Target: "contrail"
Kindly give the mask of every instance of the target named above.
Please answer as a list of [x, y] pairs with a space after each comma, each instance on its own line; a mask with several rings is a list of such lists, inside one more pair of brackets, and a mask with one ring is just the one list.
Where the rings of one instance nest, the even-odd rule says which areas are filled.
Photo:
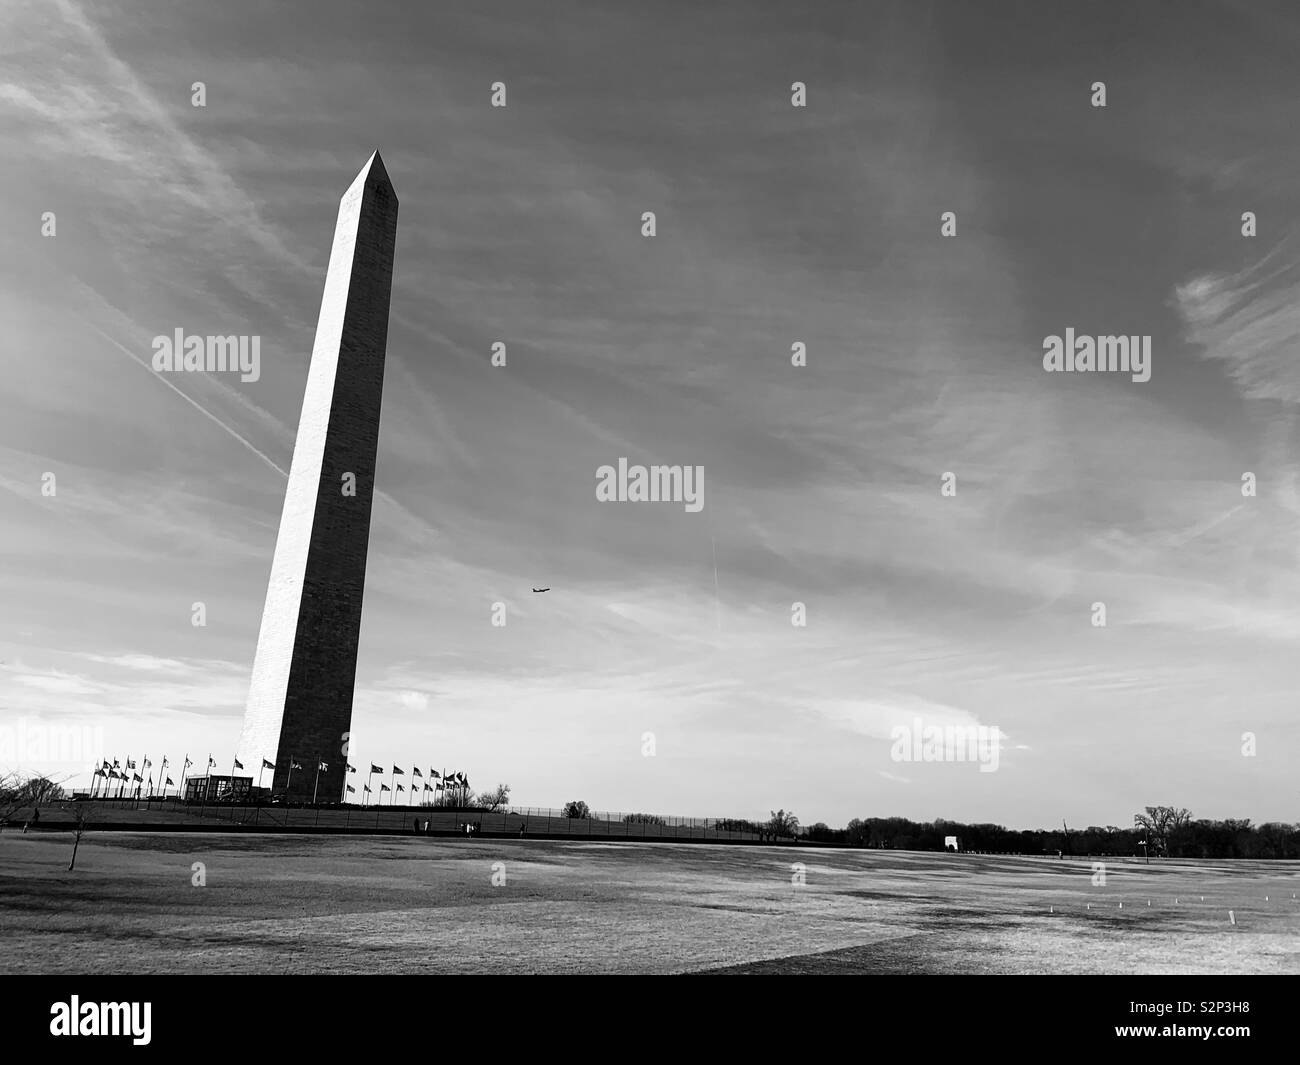
[[164, 384], [197, 410], [224, 430], [281, 475], [287, 479], [288, 474], [270, 458], [237, 432], [177, 387], [163, 375], [155, 372], [152, 366], [92, 323], [91, 328], [120, 351], [145, 369], [150, 375]]

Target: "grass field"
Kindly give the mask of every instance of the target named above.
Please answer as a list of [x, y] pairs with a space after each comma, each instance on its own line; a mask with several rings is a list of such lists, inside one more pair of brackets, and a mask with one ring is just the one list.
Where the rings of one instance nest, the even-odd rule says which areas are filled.
[[[1106, 862], [1106, 886], [1093, 886], [1090, 861], [876, 851], [563, 841], [227, 834], [100, 833], [85, 836], [72, 874], [70, 834], [0, 832], [0, 968], [1, 972], [446, 973], [548, 972], [667, 973], [719, 970], [742, 973], [1298, 973], [1300, 961], [1300, 862]], [[805, 886], [793, 886], [793, 862], [805, 863]], [[206, 886], [193, 886], [195, 862], [205, 865]]]

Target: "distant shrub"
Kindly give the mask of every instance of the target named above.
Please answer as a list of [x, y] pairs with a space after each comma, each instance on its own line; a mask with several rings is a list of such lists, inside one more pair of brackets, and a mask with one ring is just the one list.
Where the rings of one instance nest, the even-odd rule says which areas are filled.
[[641, 813], [626, 814], [623, 819], [624, 823], [633, 824], [641, 824], [663, 826], [666, 824], [664, 818], [658, 815]]
[[587, 819], [591, 817], [591, 811], [586, 801], [576, 800], [566, 804], [563, 809], [563, 816], [567, 818], [576, 819]]

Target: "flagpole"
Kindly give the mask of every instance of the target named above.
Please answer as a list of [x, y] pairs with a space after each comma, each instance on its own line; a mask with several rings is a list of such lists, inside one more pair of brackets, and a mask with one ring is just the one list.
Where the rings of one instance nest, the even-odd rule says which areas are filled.
[[373, 763], [371, 763], [371, 769], [368, 773], [367, 781], [363, 795], [363, 806], [365, 803], [365, 795], [369, 794], [370, 790], [370, 784], [373, 773]]
[[318, 787], [321, 763], [318, 758], [318, 767], [316, 773], [313, 790], [313, 806], [315, 806], [317, 801]]
[[190, 763], [186, 752], [183, 756], [182, 781], [180, 787], [180, 798], [184, 799], [185, 782], [187, 771]]
[[201, 807], [200, 817], [204, 816], [206, 808], [206, 798], [210, 788], [210, 773], [212, 766], [212, 759], [210, 754], [204, 772], [204, 783]]
[[287, 806], [289, 799], [289, 795], [292, 776], [296, 756], [291, 754], [290, 759], [290, 765], [288, 775], [286, 781], [285, 802]]

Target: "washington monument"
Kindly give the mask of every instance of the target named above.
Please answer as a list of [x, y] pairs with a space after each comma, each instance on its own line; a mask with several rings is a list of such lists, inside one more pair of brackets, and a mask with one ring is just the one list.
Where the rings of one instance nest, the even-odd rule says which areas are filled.
[[382, 394], [398, 203], [382, 160], [375, 151], [341, 200], [256, 652], [238, 754], [245, 771], [261, 780], [263, 761], [274, 765], [272, 791], [294, 798], [343, 799], [346, 776], [345, 734], [350, 730]]

